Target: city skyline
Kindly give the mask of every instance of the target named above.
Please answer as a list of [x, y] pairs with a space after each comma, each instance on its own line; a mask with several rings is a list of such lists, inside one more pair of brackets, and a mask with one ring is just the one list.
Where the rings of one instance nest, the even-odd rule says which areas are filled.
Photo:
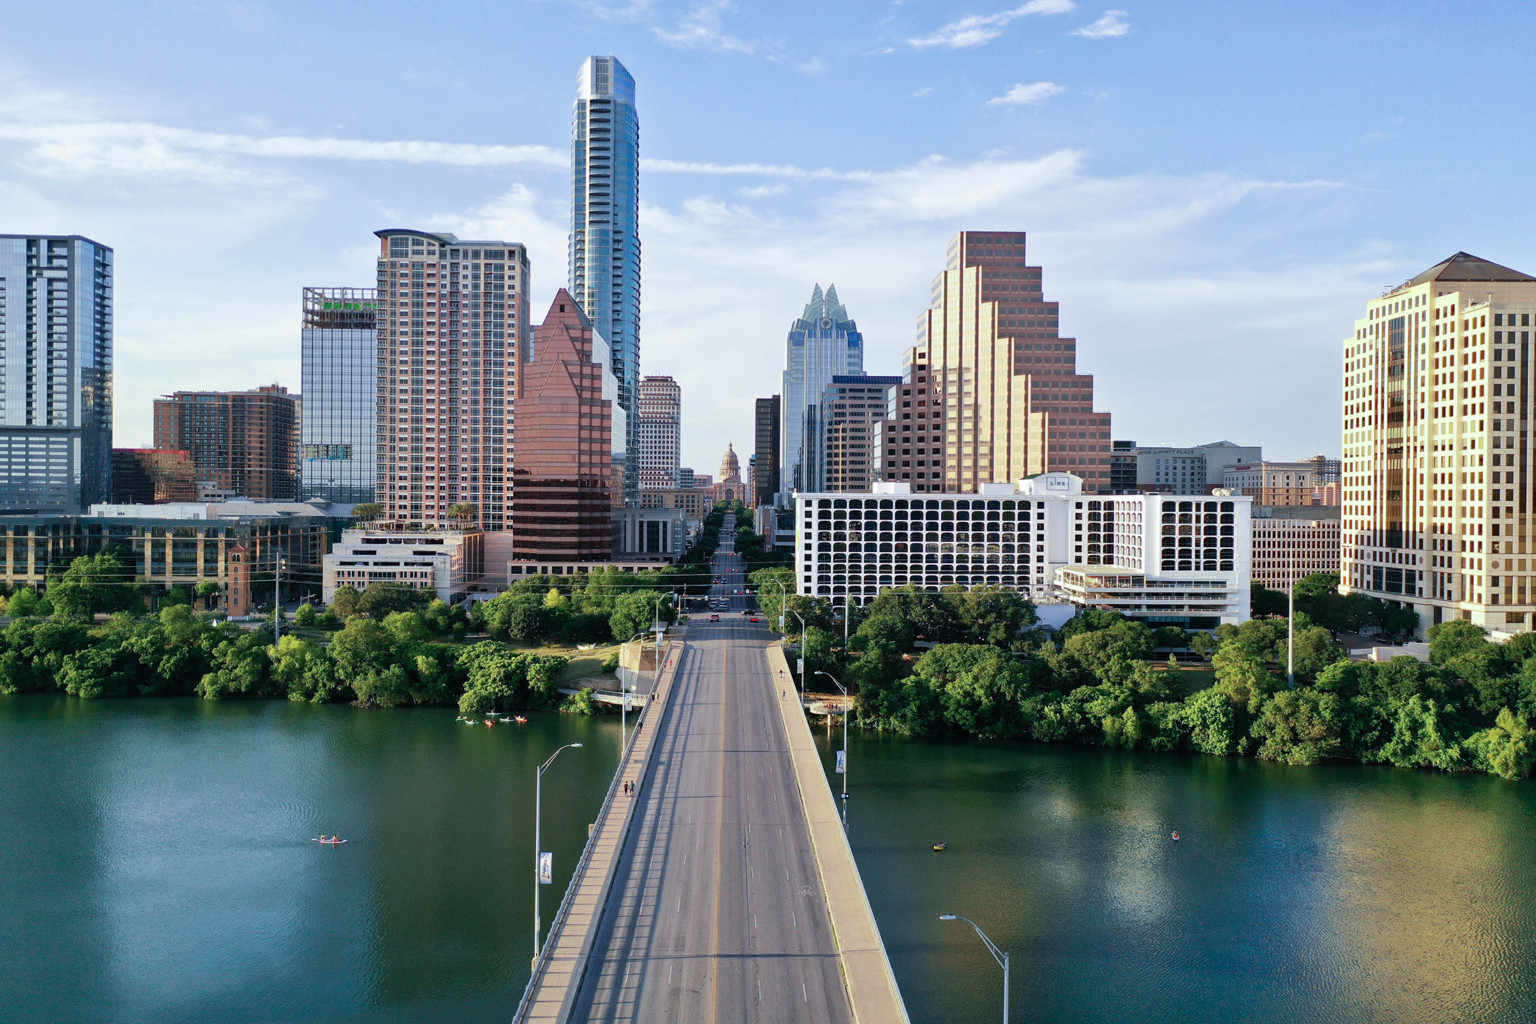
[[[1398, 113], [1412, 66], [1438, 60], [1435, 27], [1448, 4], [1397, 5], [1390, 16], [1313, 4], [1231, 18], [1219, 5], [1143, 5], [1111, 19], [1101, 7], [1049, 2], [1022, 14], [986, 5], [841, 5], [816, 33], [799, 32], [809, 9], [792, 3], [768, 12], [642, 4], [619, 10], [553, 2], [441, 20], [427, 36], [403, 9], [382, 4], [369, 31], [380, 47], [456, 60], [403, 59], [377, 75], [365, 48], [315, 61], [306, 40], [338, 34], [341, 16], [268, 4], [224, 5], [193, 13], [91, 11], [77, 5], [13, 12], [0, 115], [0, 217], [11, 231], [87, 235], [119, 253], [117, 441], [148, 443], [150, 401], [165, 387], [149, 369], [173, 361], [188, 389], [230, 389], [274, 379], [298, 388], [295, 300], [306, 283], [369, 281], [368, 233], [395, 224], [526, 242], [540, 295], [562, 284], [569, 216], [570, 74], [591, 53], [619, 54], [646, 92], [647, 365], [699, 396], [684, 427], [683, 463], [709, 466], [719, 436], [747, 444], [756, 381], [771, 373], [784, 310], [816, 280], [836, 279], [868, 338], [868, 372], [896, 372], [926, 300], [930, 254], [958, 229], [1028, 231], [1062, 308], [1119, 436], [1180, 444], [1248, 437], [1286, 459], [1338, 448], [1340, 414], [1307, 383], [1334, 368], [1334, 341], [1365, 300], [1449, 252], [1465, 249], [1513, 267], [1536, 264], [1517, 223], [1489, 222], [1470, 234], [1450, 202], [1400, 216], [1405, 196], [1450, 189], [1505, 200], [1518, 195], [1527, 143], [1515, 132], [1499, 161], [1457, 151], [1418, 161], [1441, 124], [1455, 122], [1475, 70], [1451, 64], [1411, 117]], [[1508, 3], [1455, 12], [1459, 31], [1495, 34], [1519, 51], [1534, 29]], [[466, 71], [494, 38], [510, 38], [517, 82], [487, 89]], [[1528, 68], [1500, 68], [1504, 113], [1518, 124], [1530, 102]], [[726, 315], [740, 356], [723, 370], [705, 365]], [[838, 128], [810, 152], [803, 133], [811, 112]], [[1233, 350], [1264, 391], [1255, 397], [1234, 386]], [[1170, 420], [1163, 394], [1175, 387], [1200, 393]], [[203, 296], [237, 294], [244, 310], [237, 321]], [[47, 74], [55, 58], [78, 69], [63, 82]], [[211, 41], [228, 39], [247, 57], [236, 61]], [[255, 261], [252, 252], [281, 246], [282, 260]], [[814, 260], [783, 260], [791, 246]]]

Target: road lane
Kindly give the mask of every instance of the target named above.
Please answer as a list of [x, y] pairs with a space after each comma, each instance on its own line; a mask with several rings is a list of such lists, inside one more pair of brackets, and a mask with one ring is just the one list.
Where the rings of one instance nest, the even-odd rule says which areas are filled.
[[[663, 722], [646, 721], [645, 728], [661, 728], [652, 776], [633, 799], [641, 801], [639, 820], [626, 845], [571, 1019], [604, 1022], [707, 1021], [711, 1022], [852, 1021], [832, 933], [776, 701], [794, 697], [771, 676], [765, 652], [771, 635], [739, 614], [713, 625], [696, 616], [680, 651], [677, 681]], [[722, 549], [711, 568], [720, 590], [741, 589], [740, 558], [726, 548], [734, 527], [722, 530]], [[743, 595], [730, 595], [733, 605], [747, 601]]]

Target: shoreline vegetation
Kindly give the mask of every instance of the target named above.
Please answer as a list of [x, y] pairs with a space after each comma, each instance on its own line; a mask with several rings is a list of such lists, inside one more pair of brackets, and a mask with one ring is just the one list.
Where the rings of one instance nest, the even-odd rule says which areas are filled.
[[[14, 620], [0, 632], [0, 693], [61, 692], [84, 699], [144, 696], [194, 696], [204, 699], [281, 699], [318, 703], [348, 702], [360, 707], [457, 706], [462, 714], [544, 710], [580, 714], [607, 713], [583, 683], [616, 673], [619, 645], [660, 621], [676, 621], [673, 592], [703, 596], [711, 582], [709, 566], [727, 512], [749, 520], [751, 512], [739, 502], [719, 504], [706, 516], [700, 536], [679, 563], [652, 571], [604, 571], [568, 576], [533, 576], [519, 579], [494, 599], [450, 606], [426, 592], [392, 584], [339, 588], [329, 608], [303, 603], [273, 643], [275, 620], [241, 626], [214, 612], [194, 610], [191, 603], [216, 597], [216, 586], [162, 590], [136, 580], [123, 552], [111, 549], [75, 560], [50, 576], [42, 593], [25, 588], [0, 598], [0, 611]], [[753, 567], [784, 564], [784, 555], [765, 551], [761, 536], [742, 526], [735, 541]]]
[[[765, 615], [774, 623], [785, 603], [806, 620], [802, 644], [808, 683], [817, 671], [831, 672], [856, 695], [853, 712], [858, 726], [910, 735], [1034, 741], [1255, 757], [1299, 766], [1345, 760], [1450, 771], [1477, 770], [1516, 780], [1532, 775], [1536, 760], [1536, 633], [1495, 645], [1471, 622], [1451, 621], [1429, 629], [1430, 663], [1402, 656], [1380, 663], [1350, 661], [1336, 638], [1341, 629], [1404, 629], [1402, 610], [1358, 595], [1337, 595], [1337, 578], [1323, 573], [1297, 584], [1294, 690], [1286, 684], [1287, 620], [1261, 617], [1204, 636], [1173, 627], [1158, 628], [1108, 612], [1085, 610], [1056, 631], [1041, 629], [1028, 599], [1000, 589], [951, 587], [939, 593], [889, 588], [842, 623], [827, 600], [793, 595], [793, 574], [769, 568], [750, 577]], [[1206, 669], [1210, 672], [1186, 672], [1185, 661]], [[789, 614], [785, 627], [798, 631], [799, 621]], [[774, 582], [791, 589], [786, 602]]]

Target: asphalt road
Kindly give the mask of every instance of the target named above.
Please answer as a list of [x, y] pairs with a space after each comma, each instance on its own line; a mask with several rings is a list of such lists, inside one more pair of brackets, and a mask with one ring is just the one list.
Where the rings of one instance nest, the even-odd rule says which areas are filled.
[[[576, 999], [572, 1020], [604, 1022], [851, 1022], [851, 1014], [776, 701], [795, 698], [791, 684], [772, 679], [764, 650], [771, 639], [765, 624], [753, 624], [739, 612], [712, 625], [704, 614], [693, 616], [660, 736], [652, 776], [635, 797], [642, 806], [615, 873], [614, 892], [598, 926], [591, 963]], [[733, 554], [717, 554], [715, 576], [729, 578]], [[644, 728], [659, 727], [648, 713]]]

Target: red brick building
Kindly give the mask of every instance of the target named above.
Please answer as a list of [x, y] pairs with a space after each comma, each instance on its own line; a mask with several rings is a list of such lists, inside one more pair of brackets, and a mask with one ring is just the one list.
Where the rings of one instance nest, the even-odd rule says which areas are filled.
[[244, 392], [177, 392], [154, 401], [154, 448], [189, 451], [197, 470], [197, 481], [210, 481], [222, 490], [258, 501], [297, 500], [297, 458], [298, 402], [284, 387], [275, 384]]

